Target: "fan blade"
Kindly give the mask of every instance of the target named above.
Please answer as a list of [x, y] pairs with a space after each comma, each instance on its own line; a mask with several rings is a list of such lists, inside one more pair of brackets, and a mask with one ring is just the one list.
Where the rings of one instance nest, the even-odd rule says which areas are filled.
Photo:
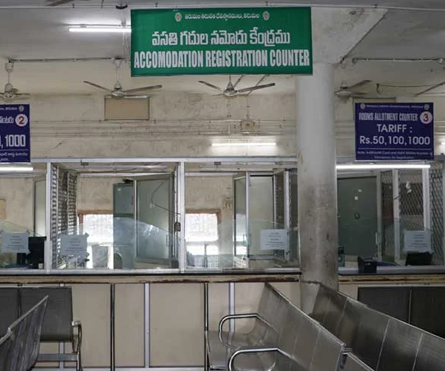
[[348, 90], [352, 90], [363, 86], [372, 82], [371, 80], [364, 80], [360, 82], [348, 87]]
[[12, 100], [27, 100], [31, 98], [31, 95], [29, 94], [19, 94], [15, 95], [15, 96], [10, 99]]
[[215, 89], [219, 91], [223, 91], [222, 89], [214, 85], [204, 81], [199, 81], [199, 83], [203, 84], [211, 88]]
[[147, 91], [149, 90], [160, 89], [164, 86], [161, 85], [153, 85], [155, 86], [150, 86], [138, 88], [126, 90], [123, 91], [124, 94], [131, 93], [129, 94], [133, 93]]
[[97, 84], [87, 81], [83, 81], [84, 83], [92, 86], [99, 89], [109, 92], [113, 91]]
[[233, 86], [234, 88], [238, 85], [245, 75], [241, 75], [238, 79]]
[[270, 84], [259, 85], [251, 87], [245, 88], [238, 90], [237, 89], [237, 93], [241, 93], [248, 92], [261, 89], [267, 88], [275, 86], [275, 83], [268, 83]]
[[366, 99], [385, 100], [393, 100], [397, 98], [394, 96], [375, 95], [360, 94], [360, 95], [353, 94], [351, 97], [355, 99]]
[[135, 94], [131, 94], [127, 95], [123, 94], [122, 95], [108, 94], [109, 95], [105, 95], [105, 98], [120, 100], [123, 99], [144, 99], [149, 98], [152, 96], [143, 94], [139, 95]]
[[445, 85], [445, 82], [441, 82], [441, 83], [436, 84], [432, 86], [427, 89], [420, 92], [416, 94], [415, 93], [415, 97], [417, 97], [433, 90], [444, 85]]
[[47, 0], [47, 1], [49, 4], [49, 6], [57, 6], [69, 3], [73, 1], [74, 0]]
[[147, 99], [151, 97], [151, 95], [125, 95], [121, 98], [126, 99]]

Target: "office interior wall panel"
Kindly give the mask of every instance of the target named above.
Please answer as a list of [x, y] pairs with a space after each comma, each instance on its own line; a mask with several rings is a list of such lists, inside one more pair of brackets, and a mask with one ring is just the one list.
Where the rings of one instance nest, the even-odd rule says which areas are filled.
[[295, 305], [300, 308], [300, 286], [299, 282], [281, 282], [279, 283], [273, 283], [272, 285], [279, 291]]
[[116, 338], [115, 342], [116, 346], [116, 366], [121, 367], [125, 366], [140, 367], [144, 366], [144, 284], [119, 284], [115, 286], [115, 328]]
[[229, 313], [229, 284], [225, 283], [219, 284], [209, 284], [209, 330], [216, 330], [218, 325], [221, 318]]
[[358, 285], [356, 284], [340, 284], [339, 287], [339, 291], [348, 296], [349, 296], [354, 299], [357, 299], [358, 295]]
[[110, 286], [103, 284], [92, 284], [86, 285], [77, 284], [72, 285], [73, 295], [73, 310], [74, 320], [79, 320], [82, 322], [83, 334], [83, 341], [82, 350], [83, 364], [85, 368], [92, 367], [104, 367], [109, 366], [110, 362], [110, 299]]
[[203, 350], [204, 344], [203, 307], [203, 284], [150, 284], [150, 367], [202, 366], [204, 358]]

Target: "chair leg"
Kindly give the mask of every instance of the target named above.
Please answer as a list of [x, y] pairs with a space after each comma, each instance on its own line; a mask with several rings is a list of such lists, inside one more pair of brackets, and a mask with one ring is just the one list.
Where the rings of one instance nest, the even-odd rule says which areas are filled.
[[76, 370], [77, 371], [83, 371], [82, 363], [82, 359], [80, 349], [79, 350], [79, 351], [77, 355]]

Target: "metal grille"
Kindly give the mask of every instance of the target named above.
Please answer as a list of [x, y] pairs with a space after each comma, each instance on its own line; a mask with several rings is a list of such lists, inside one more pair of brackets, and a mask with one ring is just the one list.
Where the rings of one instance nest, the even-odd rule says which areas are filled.
[[382, 253], [384, 260], [388, 260], [389, 258], [394, 256], [394, 229], [393, 206], [393, 195], [392, 172], [390, 171], [381, 173], [382, 201]]
[[57, 268], [63, 265], [66, 261], [60, 256], [61, 240], [62, 234], [73, 234], [77, 233], [77, 177], [75, 173], [71, 173], [57, 165], [51, 164], [51, 230], [52, 252], [52, 260], [53, 268]]
[[423, 193], [422, 170], [416, 170], [406, 171], [399, 170], [399, 188], [400, 210], [400, 224], [401, 240], [403, 243], [403, 230], [421, 230], [424, 228], [423, 221]]
[[58, 220], [58, 186], [59, 170], [57, 166], [53, 164], [51, 164], [50, 172], [51, 170], [50, 179], [51, 179], [50, 186], [50, 202], [51, 208], [50, 213], [50, 237], [52, 245], [52, 267], [57, 269], [57, 260], [58, 252], [60, 249], [60, 234], [58, 228], [59, 225]]
[[432, 238], [433, 260], [433, 264], [443, 264], [444, 259], [443, 252], [443, 240], [442, 242], [444, 232], [443, 207], [443, 163], [434, 163], [430, 170], [430, 191], [431, 213], [431, 232]]
[[57, 267], [59, 267], [64, 263], [64, 259], [60, 256], [61, 238], [62, 234], [65, 234], [67, 230], [67, 179], [67, 175], [65, 170], [59, 167], [58, 172], [58, 182], [57, 187], [58, 191], [57, 195], [58, 199], [57, 220], [58, 241], [58, 245], [56, 261]]
[[67, 175], [67, 234], [77, 234], [77, 175], [72, 172], [68, 172]]
[[[383, 228], [382, 249], [383, 255], [385, 260], [390, 260], [394, 257], [395, 249], [394, 233], [395, 223], [399, 223], [400, 231], [400, 238], [401, 258], [403, 259], [405, 255], [403, 254], [404, 234], [404, 230], [424, 230], [424, 205], [422, 170], [399, 170], [398, 174], [399, 192], [399, 203], [400, 219], [394, 222], [394, 209], [392, 172], [382, 172], [381, 176], [382, 188], [382, 230]], [[433, 264], [443, 264], [443, 236], [444, 232], [443, 207], [443, 164], [437, 162], [432, 164], [429, 175], [429, 189], [431, 224], [431, 244], [433, 252]]]

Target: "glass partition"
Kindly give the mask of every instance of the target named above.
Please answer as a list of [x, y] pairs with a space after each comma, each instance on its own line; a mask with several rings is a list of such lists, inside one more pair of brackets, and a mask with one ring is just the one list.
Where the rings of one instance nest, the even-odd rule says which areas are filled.
[[248, 184], [247, 175], [234, 177], [234, 250], [234, 256], [243, 256], [249, 254], [250, 235], [248, 221]]
[[[30, 237], [47, 237], [46, 254], [39, 253], [38, 261], [29, 262], [7, 248], [0, 249], [0, 268], [43, 267], [45, 255], [47, 267], [55, 269], [128, 270], [175, 269], [179, 272], [198, 269], [224, 270], [229, 269], [261, 270], [299, 267], [298, 193], [298, 173], [294, 162], [240, 158], [234, 160], [227, 159], [164, 161], [117, 162], [108, 164], [104, 161], [53, 163], [44, 166], [49, 172], [44, 180], [41, 174], [17, 186], [18, 190], [5, 195], [9, 210], [19, 210], [17, 193], [29, 188], [34, 197], [30, 199], [32, 222], [24, 220], [25, 227], [6, 219], [2, 230], [8, 233], [28, 233]], [[444, 190], [443, 163], [435, 162], [430, 168], [359, 171], [338, 171], [338, 225], [340, 266], [357, 267], [357, 257], [374, 258], [380, 265], [444, 265]], [[15, 212], [7, 214], [10, 219], [19, 215]]]
[[43, 267], [43, 261], [45, 238], [31, 230], [19, 225], [5, 221], [0, 221], [0, 268], [22, 268], [20, 269], [33, 268], [38, 269]]
[[136, 240], [136, 263], [138, 268], [160, 267], [175, 268], [179, 266], [177, 260], [173, 235], [173, 226], [176, 212], [174, 208], [174, 199], [173, 176], [168, 175], [160, 177], [156, 177], [144, 180], [137, 180], [137, 187]]

